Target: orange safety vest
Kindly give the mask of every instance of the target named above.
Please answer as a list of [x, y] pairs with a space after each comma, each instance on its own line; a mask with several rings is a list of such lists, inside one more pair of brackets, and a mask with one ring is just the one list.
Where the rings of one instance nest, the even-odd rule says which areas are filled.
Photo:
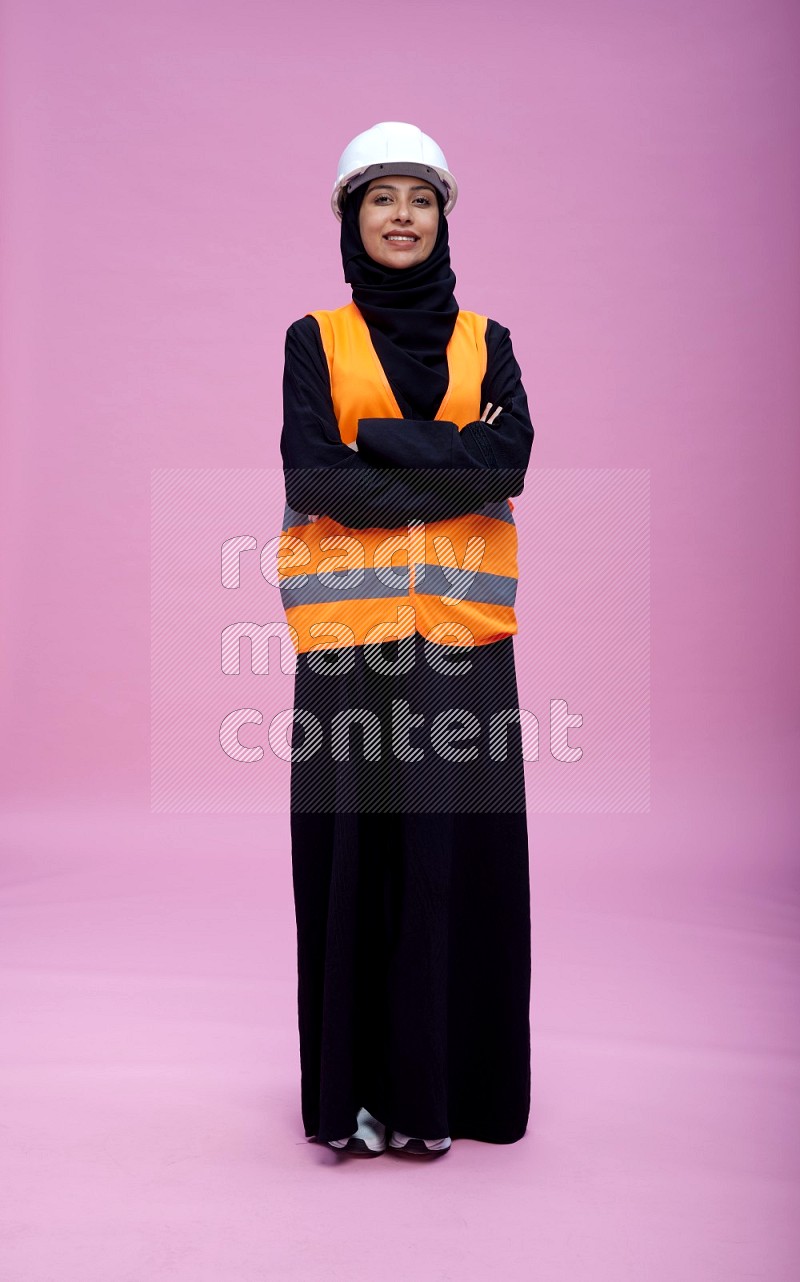
[[[517, 536], [510, 499], [492, 502], [472, 514], [397, 528], [350, 529], [323, 514], [315, 520], [286, 506], [278, 550], [278, 585], [296, 653], [375, 643], [419, 633], [433, 643], [444, 645], [490, 644], [516, 632]], [[352, 302], [337, 309], [310, 312], [318, 321], [329, 370], [332, 399], [343, 443], [355, 442], [359, 418], [403, 418], [359, 308]], [[460, 429], [481, 417], [480, 394], [487, 363], [486, 317], [460, 309], [447, 350], [449, 386], [435, 419], [453, 421]], [[406, 565], [394, 564], [397, 554], [406, 554]]]

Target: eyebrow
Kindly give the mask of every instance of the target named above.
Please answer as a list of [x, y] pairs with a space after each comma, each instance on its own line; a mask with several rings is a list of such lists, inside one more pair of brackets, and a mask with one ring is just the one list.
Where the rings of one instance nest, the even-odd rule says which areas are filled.
[[[375, 184], [375, 186], [370, 188], [370, 190], [377, 190], [382, 188], [386, 188], [392, 191], [396, 191], [399, 189], [395, 186], [390, 184], [381, 183], [383, 184]], [[409, 190], [423, 190], [430, 191], [434, 190], [431, 184], [420, 184], [411, 187]]]

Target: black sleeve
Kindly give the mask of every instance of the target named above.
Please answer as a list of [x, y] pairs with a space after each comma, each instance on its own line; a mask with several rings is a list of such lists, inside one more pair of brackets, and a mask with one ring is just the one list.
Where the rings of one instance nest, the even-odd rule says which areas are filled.
[[[288, 504], [297, 511], [325, 514], [350, 528], [399, 528], [413, 519], [428, 522], [472, 512], [491, 500], [520, 493], [533, 434], [508, 332], [490, 321], [487, 329], [488, 363], [481, 396], [504, 408], [494, 425], [476, 422], [459, 431], [454, 422], [405, 420], [399, 432], [397, 419], [360, 419], [356, 452], [342, 442], [331, 399], [328, 367], [316, 318], [307, 315], [289, 327], [286, 337], [283, 389], [284, 413], [281, 447]], [[498, 434], [507, 406], [512, 411], [507, 429]], [[524, 448], [525, 420], [530, 438]]]

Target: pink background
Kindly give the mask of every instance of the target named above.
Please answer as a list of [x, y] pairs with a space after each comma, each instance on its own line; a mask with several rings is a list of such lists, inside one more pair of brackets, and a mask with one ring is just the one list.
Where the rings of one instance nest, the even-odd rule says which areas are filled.
[[[798, 524], [798, 18], [793, 6], [761, 0], [423, 5], [200, 3], [7, 0], [2, 19], [2, 471], [0, 475], [3, 704], [2, 1154], [7, 1168], [0, 1234], [3, 1282], [314, 1278], [603, 1280], [792, 1279], [798, 1272], [797, 782]], [[527, 772], [531, 805], [533, 1099], [529, 1133], [510, 1148], [457, 1141], [448, 1157], [422, 1169], [390, 1157], [358, 1164], [306, 1143], [301, 1128], [287, 810], [194, 813], [151, 811], [151, 474], [154, 469], [273, 469], [277, 464], [284, 329], [307, 310], [347, 302], [329, 197], [339, 153], [354, 134], [382, 118], [414, 120], [440, 142], [462, 190], [450, 223], [458, 302], [509, 325], [536, 423], [532, 483], [515, 511], [522, 531], [541, 480], [564, 470], [643, 469], [650, 473], [650, 809], [607, 796], [595, 807], [540, 806], [536, 770]], [[572, 602], [574, 661], [599, 641], [586, 598]], [[520, 632], [538, 625], [522, 563]]]

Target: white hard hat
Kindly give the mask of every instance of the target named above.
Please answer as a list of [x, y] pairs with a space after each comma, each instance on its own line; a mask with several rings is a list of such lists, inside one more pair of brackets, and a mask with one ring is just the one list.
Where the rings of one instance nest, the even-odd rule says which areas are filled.
[[440, 191], [444, 199], [443, 214], [448, 214], [455, 205], [458, 192], [456, 181], [448, 169], [445, 157], [436, 142], [417, 127], [408, 123], [391, 121], [379, 123], [358, 135], [348, 144], [339, 161], [336, 182], [332, 193], [331, 204], [335, 216], [341, 221], [344, 195], [382, 173], [412, 175], [424, 178]]

